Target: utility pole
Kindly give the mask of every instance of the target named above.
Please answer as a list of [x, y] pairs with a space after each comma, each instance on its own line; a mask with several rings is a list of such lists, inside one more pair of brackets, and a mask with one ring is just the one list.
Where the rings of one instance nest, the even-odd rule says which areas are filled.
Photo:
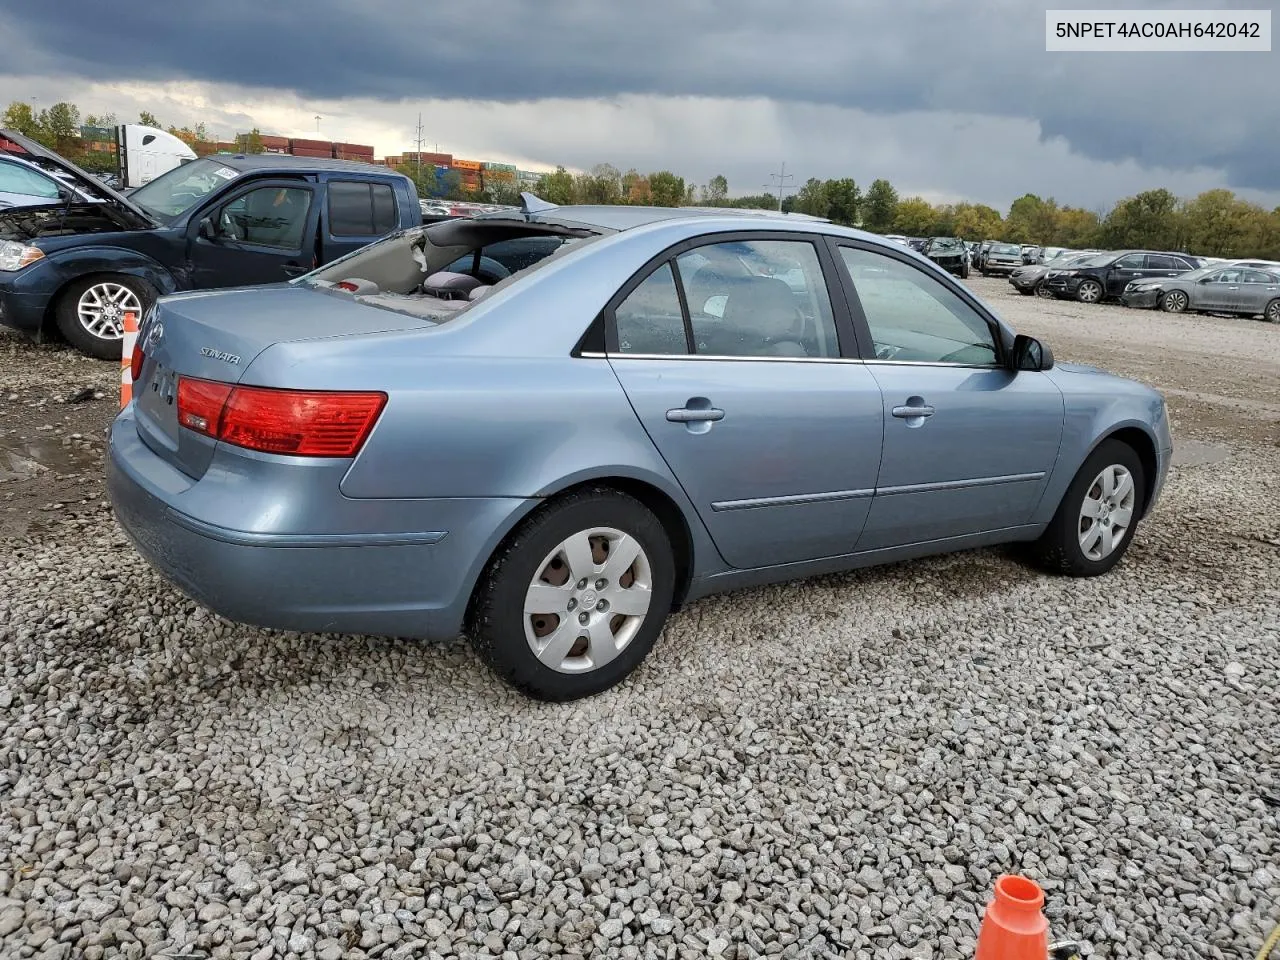
[[420, 188], [422, 183], [422, 149], [424, 140], [423, 135], [423, 130], [422, 115], [420, 111], [418, 117], [418, 121], [415, 130], [417, 153], [417, 178]]
[[787, 184], [787, 180], [794, 180], [794, 175], [789, 175], [785, 173], [785, 161], [781, 166], [780, 172], [770, 175], [771, 182], [775, 180], [778, 182], [764, 185], [765, 188], [771, 191], [776, 187], [778, 195], [778, 211], [782, 211], [783, 197], [784, 190], [794, 190], [795, 188]]

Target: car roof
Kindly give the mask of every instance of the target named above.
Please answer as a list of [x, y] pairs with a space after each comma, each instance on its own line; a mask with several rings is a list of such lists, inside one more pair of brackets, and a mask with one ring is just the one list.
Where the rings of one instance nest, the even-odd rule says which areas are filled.
[[385, 166], [355, 161], [321, 158], [301, 157], [284, 154], [265, 154], [210, 154], [200, 159], [210, 159], [244, 173], [264, 171], [305, 172], [320, 170], [372, 173], [401, 177], [405, 176]]
[[[548, 204], [543, 208], [514, 214], [527, 222], [578, 225], [609, 232], [623, 231], [659, 222], [698, 218], [741, 219], [746, 227], [758, 228], [761, 222], [771, 221], [791, 227], [799, 223], [830, 223], [824, 218], [749, 208], [717, 207], [661, 207], [618, 205], [574, 205], [556, 206]], [[504, 211], [490, 214], [484, 213], [476, 215], [475, 219], [512, 219], [512, 212]]]

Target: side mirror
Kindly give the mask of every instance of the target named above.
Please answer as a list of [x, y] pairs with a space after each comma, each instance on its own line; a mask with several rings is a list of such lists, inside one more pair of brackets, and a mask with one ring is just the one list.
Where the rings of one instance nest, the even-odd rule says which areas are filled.
[[213, 241], [217, 239], [218, 233], [213, 221], [210, 217], [205, 217], [200, 221], [198, 230], [201, 237], [208, 240]]
[[1016, 336], [1012, 353], [1012, 368], [1016, 371], [1044, 371], [1052, 368], [1054, 364], [1054, 359], [1050, 349], [1035, 338], [1020, 334]]

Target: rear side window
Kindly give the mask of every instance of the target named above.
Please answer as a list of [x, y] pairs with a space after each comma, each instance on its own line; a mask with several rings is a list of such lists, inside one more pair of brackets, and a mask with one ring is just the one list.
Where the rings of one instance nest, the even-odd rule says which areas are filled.
[[1172, 256], [1162, 255], [1147, 255], [1147, 261], [1148, 267], [1154, 269], [1179, 270], [1186, 270], [1190, 269], [1183, 261]]
[[663, 263], [639, 284], [614, 311], [619, 351], [623, 354], [682, 355], [688, 353], [688, 348], [682, 309], [670, 263]]
[[398, 222], [394, 192], [390, 185], [377, 183], [346, 181], [331, 181], [328, 187], [330, 232], [332, 236], [381, 236], [394, 230]]

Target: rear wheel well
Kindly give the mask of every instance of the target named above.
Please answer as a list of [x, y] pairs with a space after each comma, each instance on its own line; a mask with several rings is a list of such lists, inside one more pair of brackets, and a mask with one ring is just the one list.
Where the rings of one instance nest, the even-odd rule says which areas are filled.
[[[589, 488], [611, 490], [630, 496], [643, 504], [657, 517], [668, 537], [676, 565], [674, 581], [673, 610], [678, 610], [686, 597], [691, 581], [693, 566], [693, 549], [692, 536], [682, 511], [668, 495], [655, 486], [644, 481], [620, 477], [605, 477], [587, 480], [557, 491], [546, 499], [540, 509], [576, 492]], [[523, 522], [507, 534], [494, 550], [488, 562], [501, 551], [503, 547], [522, 526]]]
[[1127, 427], [1116, 431], [1103, 438], [1117, 440], [1129, 446], [1137, 455], [1142, 466], [1144, 477], [1143, 515], [1145, 516], [1150, 508], [1157, 480], [1158, 466], [1156, 447], [1150, 436], [1137, 427]]

